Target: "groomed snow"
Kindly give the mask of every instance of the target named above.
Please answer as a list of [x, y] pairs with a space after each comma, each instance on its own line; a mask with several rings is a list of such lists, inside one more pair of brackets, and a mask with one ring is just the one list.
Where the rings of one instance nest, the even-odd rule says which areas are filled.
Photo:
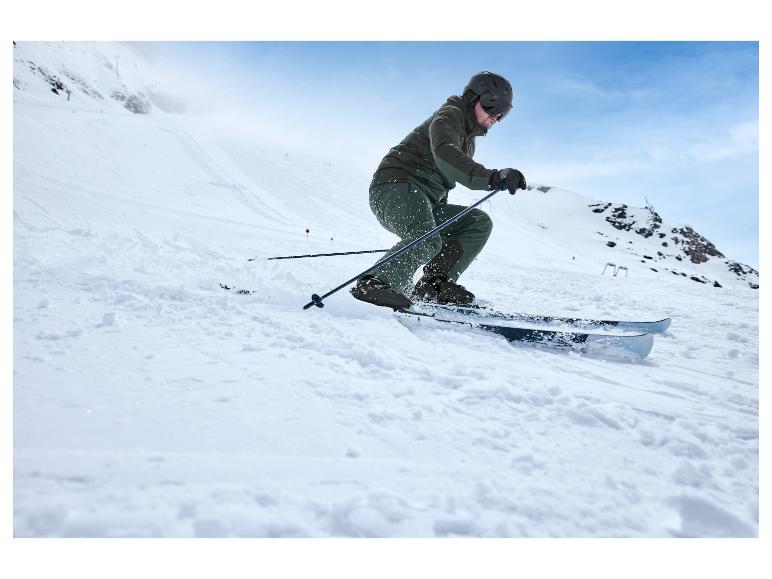
[[[495, 224], [490, 243], [461, 281], [472, 291], [503, 309], [536, 313], [640, 319], [674, 319], [643, 363], [512, 345], [498, 337], [428, 324], [403, 324], [390, 312], [355, 301], [345, 290], [328, 298], [324, 309], [301, 310], [312, 294], [325, 292], [372, 264], [373, 255], [270, 261], [268, 256], [384, 248], [395, 240], [380, 228], [368, 208], [367, 188], [373, 167], [347, 168], [333, 151], [321, 158], [272, 145], [269, 135], [239, 138], [217, 129], [216, 119], [188, 114], [132, 114], [121, 107], [102, 107], [74, 92], [69, 102], [28, 78], [14, 93], [14, 533], [16, 537], [190, 536], [503, 537], [743, 537], [758, 536], [758, 292], [739, 282], [716, 288], [673, 275], [653, 272], [630, 257], [628, 276], [600, 275], [606, 262], [617, 258], [590, 227], [594, 199], [558, 189], [496, 195], [488, 207]], [[481, 194], [454, 190], [450, 201], [469, 204]], [[91, 66], [94, 57], [78, 53], [69, 59], [71, 68]], [[220, 282], [256, 291], [249, 296], [223, 291]], [[54, 47], [30, 53], [42, 60]]]

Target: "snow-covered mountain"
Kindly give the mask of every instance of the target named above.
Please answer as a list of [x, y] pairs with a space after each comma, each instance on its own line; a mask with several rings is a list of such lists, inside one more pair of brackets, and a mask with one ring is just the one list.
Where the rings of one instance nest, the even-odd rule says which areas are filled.
[[[199, 91], [139, 45], [112, 43], [17, 43], [14, 47], [14, 355], [15, 533], [21, 536], [100, 535], [393, 536], [746, 536], [758, 533], [758, 271], [725, 258], [711, 243], [686, 225], [671, 223], [649, 208], [634, 208], [539, 184], [513, 197], [501, 193], [485, 205], [495, 224], [489, 244], [461, 281], [474, 292], [506, 309], [556, 314], [638, 318], [673, 317], [673, 326], [643, 364], [521, 347], [470, 332], [398, 322], [391, 313], [355, 301], [343, 291], [327, 299], [324, 310], [301, 311], [311, 294], [325, 292], [371, 265], [372, 255], [267, 262], [267, 256], [388, 248], [395, 240], [377, 224], [368, 207], [367, 186], [374, 166], [350, 168], [333, 153], [322, 159], [277, 144], [258, 131], [227, 131], [214, 113], [204, 114]], [[451, 201], [468, 204], [480, 194], [456, 188]], [[254, 290], [249, 296], [224, 292], [220, 282]]]
[[51, 42], [14, 42], [14, 88], [36, 102], [56, 105], [66, 101], [73, 107], [83, 106], [113, 113], [128, 111], [137, 114], [148, 114], [159, 111], [180, 113], [201, 107], [201, 99], [191, 95], [200, 93], [202, 87], [157, 60], [141, 43]]

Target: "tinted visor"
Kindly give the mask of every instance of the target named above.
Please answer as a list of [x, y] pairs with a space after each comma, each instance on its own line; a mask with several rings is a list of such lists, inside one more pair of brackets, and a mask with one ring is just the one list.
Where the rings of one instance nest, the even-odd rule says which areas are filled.
[[503, 119], [509, 112], [512, 108], [512, 104], [503, 100], [504, 99], [491, 98], [487, 95], [483, 95], [480, 99], [480, 103], [485, 112], [494, 117], [499, 121]]

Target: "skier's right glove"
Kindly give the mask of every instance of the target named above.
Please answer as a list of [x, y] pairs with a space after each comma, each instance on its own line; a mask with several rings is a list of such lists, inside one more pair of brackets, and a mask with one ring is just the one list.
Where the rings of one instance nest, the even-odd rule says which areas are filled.
[[519, 170], [511, 168], [506, 168], [495, 172], [491, 177], [489, 183], [490, 190], [501, 190], [506, 188], [512, 196], [520, 189], [526, 190], [526, 181], [524, 176]]

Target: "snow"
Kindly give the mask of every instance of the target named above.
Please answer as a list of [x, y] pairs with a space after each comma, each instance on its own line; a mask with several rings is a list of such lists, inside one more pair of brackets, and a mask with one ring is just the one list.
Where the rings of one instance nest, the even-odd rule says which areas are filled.
[[[721, 280], [721, 289], [639, 263], [651, 240], [611, 228], [586, 206], [600, 201], [556, 188], [498, 195], [486, 204], [495, 224], [490, 243], [461, 280], [470, 290], [503, 309], [545, 314], [642, 319], [673, 318], [673, 324], [642, 363], [510, 344], [502, 338], [455, 328], [402, 322], [390, 312], [355, 301], [344, 290], [326, 299], [324, 309], [301, 310], [313, 292], [322, 294], [371, 265], [374, 255], [268, 261], [269, 256], [387, 248], [394, 241], [368, 211], [367, 188], [373, 167], [349, 167], [329, 149], [316, 156], [274, 146], [268, 134], [219, 131], [216, 114], [170, 113], [153, 106], [149, 114], [133, 114], [109, 96], [100, 101], [75, 85], [67, 101], [20, 61], [32, 60], [52, 73], [65, 67], [107, 96], [116, 81], [107, 64], [119, 53], [123, 90], [142, 93], [145, 79], [164, 77], [130, 46], [117, 44], [16, 43], [14, 104], [14, 536], [22, 537], [758, 537], [758, 293], [716, 261], [678, 266], [690, 274]], [[601, 275], [609, 261], [629, 267], [629, 276]], [[469, 204], [481, 194], [457, 189], [450, 202]], [[223, 291], [220, 282], [255, 291], [250, 296]], [[606, 239], [620, 239], [631, 251], [613, 251]]]

